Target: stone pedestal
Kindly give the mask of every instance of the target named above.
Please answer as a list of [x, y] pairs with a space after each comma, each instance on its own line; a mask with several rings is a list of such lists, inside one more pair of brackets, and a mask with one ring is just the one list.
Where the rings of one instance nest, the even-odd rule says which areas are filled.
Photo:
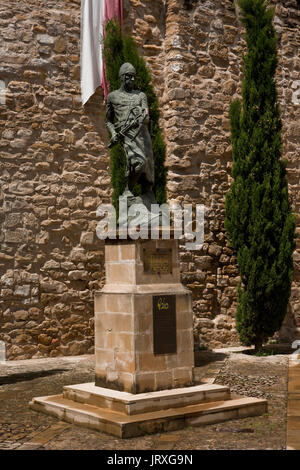
[[96, 385], [122, 391], [133, 393], [140, 393], [189, 386], [193, 384], [194, 355], [193, 350], [193, 327], [191, 294], [181, 283], [178, 256], [178, 240], [109, 240], [105, 242], [106, 283], [103, 289], [95, 294], [95, 323]]
[[142, 240], [119, 239], [105, 241], [106, 283], [102, 290], [95, 293], [95, 344], [96, 366], [95, 382], [66, 386], [60, 395], [32, 398], [31, 408], [57, 417], [62, 420], [124, 438], [151, 433], [172, 431], [186, 426], [208, 424], [265, 413], [267, 409], [267, 400], [246, 397], [232, 396], [228, 387], [215, 384], [193, 384], [193, 369], [194, 365], [192, 319], [191, 294], [181, 283], [178, 256], [178, 240]]

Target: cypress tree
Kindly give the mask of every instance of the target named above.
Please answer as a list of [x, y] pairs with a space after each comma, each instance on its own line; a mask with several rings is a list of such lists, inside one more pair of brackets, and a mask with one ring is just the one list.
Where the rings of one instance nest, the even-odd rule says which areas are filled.
[[226, 216], [225, 225], [231, 245], [236, 252], [241, 281], [238, 291], [238, 303], [236, 317], [236, 326], [243, 344], [248, 345], [254, 344], [256, 350], [260, 350], [266, 340], [279, 330], [285, 315], [290, 294], [293, 265], [292, 255], [294, 248], [295, 219], [289, 203], [285, 164], [280, 158], [282, 150], [280, 110], [277, 101], [275, 78], [277, 63], [276, 36], [272, 22], [275, 11], [268, 9], [264, 0], [239, 0], [242, 16], [242, 21], [246, 29], [247, 54], [244, 58], [242, 89], [242, 101], [236, 100], [230, 105], [231, 138], [233, 153], [233, 182], [226, 196]]
[[[149, 108], [150, 126], [154, 158], [155, 172], [155, 181], [153, 191], [155, 195], [157, 202], [161, 204], [166, 202], [166, 185], [167, 169], [165, 165], [166, 152], [163, 137], [159, 125], [159, 107], [158, 100], [155, 94], [150, 75], [144, 59], [139, 56], [137, 45], [132, 38], [123, 34], [119, 25], [114, 19], [107, 22], [105, 36], [103, 43], [103, 53], [106, 69], [106, 75], [110, 91], [114, 91], [120, 87], [120, 82], [118, 74], [120, 66], [125, 62], [131, 63], [136, 68], [136, 89], [142, 91], [146, 94]], [[117, 144], [110, 149], [110, 162], [111, 180], [113, 188], [113, 204], [118, 212], [118, 199], [125, 189], [125, 181], [126, 160], [125, 153], [121, 145]], [[137, 196], [140, 192], [140, 188], [137, 184], [132, 192]]]

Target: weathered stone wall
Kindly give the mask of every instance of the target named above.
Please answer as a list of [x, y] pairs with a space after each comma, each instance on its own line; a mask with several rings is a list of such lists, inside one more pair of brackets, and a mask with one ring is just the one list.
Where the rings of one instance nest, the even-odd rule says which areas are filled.
[[275, 22], [280, 42], [278, 50], [279, 59], [278, 76], [278, 87], [281, 109], [283, 128], [283, 156], [287, 162], [287, 172], [288, 178], [290, 199], [296, 216], [296, 249], [294, 253], [294, 279], [290, 301], [288, 314], [281, 330], [280, 335], [283, 340], [288, 341], [296, 335], [298, 338], [300, 331], [300, 239], [298, 238], [300, 234], [300, 155], [299, 151], [300, 131], [300, 59], [299, 55], [300, 45], [300, 37], [299, 33], [300, 23], [300, 5], [298, 0], [285, 0], [281, 1], [277, 0], [275, 4], [276, 8], [276, 15]]
[[193, 290], [195, 321], [195, 339], [202, 345], [217, 346], [228, 343], [234, 344], [238, 342], [238, 337], [234, 329], [234, 318], [235, 310], [233, 302], [235, 298], [238, 272], [234, 262], [233, 253], [227, 245], [223, 226], [224, 218], [224, 196], [229, 186], [231, 155], [229, 135], [228, 107], [233, 95], [237, 92], [240, 72], [238, 50], [240, 37], [235, 10], [231, 2], [194, 2], [191, 9], [184, 9], [178, 0], [168, 2], [166, 25], [166, 86], [163, 98], [166, 134], [168, 140], [169, 190], [171, 196], [186, 202], [197, 202], [205, 205], [205, 243], [202, 250], [198, 252], [190, 251], [182, 252], [182, 269], [184, 282]]
[[9, 1], [10, 9], [5, 4], [0, 9], [1, 43], [0, 47], [1, 67], [1, 80], [5, 82], [5, 103], [1, 107], [1, 236], [0, 264], [1, 274], [1, 339], [6, 342], [9, 358], [27, 358], [32, 356], [86, 353], [93, 350], [93, 289], [98, 287], [103, 276], [103, 249], [95, 234], [96, 218], [95, 209], [100, 202], [109, 200], [108, 156], [104, 145], [106, 134], [103, 124], [103, 106], [101, 96], [91, 102], [85, 111], [81, 106], [79, 52], [80, 30], [80, 2], [54, 1]]
[[[185, 2], [189, 8], [182, 9], [180, 2], [169, 0], [166, 22], [166, 87], [164, 97], [166, 135], [168, 139], [168, 163], [171, 169], [169, 187], [170, 194], [175, 197], [202, 203], [206, 206], [206, 242], [200, 253], [190, 252], [182, 253], [184, 279], [194, 293], [195, 325], [196, 341], [211, 346], [219, 346], [226, 343], [235, 344], [238, 340], [234, 325], [236, 302], [236, 289], [239, 279], [234, 256], [227, 243], [224, 228], [224, 197], [231, 181], [231, 152], [228, 113], [230, 101], [240, 94], [241, 76], [241, 58], [246, 46], [242, 35], [243, 29], [238, 19], [234, 2], [227, 0]], [[278, 1], [273, 3], [276, 9], [275, 23], [279, 41], [278, 89], [284, 127], [284, 155], [288, 160], [288, 176], [290, 196], [295, 212], [299, 214], [299, 154], [295, 145], [299, 137], [299, 100], [300, 90], [298, 53], [300, 42], [298, 31], [300, 16], [296, 1]], [[294, 281], [289, 311], [281, 335], [282, 340], [290, 340], [295, 333], [295, 321], [299, 316], [299, 251], [295, 251]]]
[[[0, 236], [0, 280], [1, 284], [0, 339], [5, 341], [10, 359], [85, 353], [93, 351], [93, 291], [103, 284], [103, 243], [94, 235], [97, 222], [96, 209], [100, 202], [109, 202], [111, 195], [103, 97], [100, 89], [83, 109], [80, 97], [80, 1], [44, 0], [9, 0], [9, 6], [0, 6], [0, 153], [0, 217], [2, 229]], [[204, 203], [206, 208], [206, 234], [204, 248], [198, 252], [181, 251], [183, 282], [193, 290], [196, 341], [209, 346], [238, 344], [238, 337], [234, 328], [235, 301], [238, 276], [234, 257], [227, 243], [224, 228], [224, 197], [230, 183], [231, 159], [228, 112], [230, 101], [240, 92], [242, 41], [242, 31], [232, 0], [152, 0], [124, 0], [125, 31], [133, 33], [150, 67], [155, 87], [161, 103], [161, 120], [167, 144], [168, 186], [169, 197], [188, 202]], [[300, 136], [299, 114], [300, 110], [299, 13], [296, 0], [282, 1], [276, 1], [276, 26], [280, 38], [278, 80], [284, 127], [284, 153], [288, 161], [289, 188], [294, 209], [299, 213], [299, 157], [296, 146]], [[298, 250], [295, 254], [295, 277], [290, 310], [283, 333], [290, 337], [293, 330], [293, 317], [300, 317], [299, 288], [299, 267], [300, 255]]]
[[[0, 144], [1, 160], [0, 219], [2, 228], [0, 236], [0, 280], [1, 284], [0, 337], [6, 343], [8, 359], [79, 354], [93, 351], [94, 337], [93, 291], [102, 287], [104, 274], [103, 243], [96, 237], [95, 230], [97, 224], [96, 209], [100, 203], [110, 202], [111, 193], [107, 144], [107, 133], [104, 121], [105, 109], [101, 89], [83, 109], [80, 94], [80, 0], [69, 1], [57, 0], [9, 0], [9, 5], [0, 6], [0, 87]], [[162, 42], [164, 27], [164, 7], [162, 3], [140, 7], [133, 2], [125, 1], [125, 23], [128, 30], [134, 28], [137, 41], [141, 44], [143, 34], [144, 51], [156, 77], [162, 69], [159, 53], [163, 51]], [[162, 88], [161, 80], [157, 77], [155, 85]], [[144, 27], [150, 25], [145, 34]]]
[[[240, 94], [242, 55], [245, 51], [242, 26], [239, 20], [236, 5], [232, 0], [200, 1], [187, 1], [169, 0], [167, 4], [165, 50], [165, 89], [163, 97], [165, 132], [168, 144], [169, 186], [169, 196], [186, 201], [202, 203], [206, 208], [206, 229], [205, 244], [200, 252], [181, 252], [183, 279], [194, 293], [195, 339], [200, 345], [219, 346], [223, 344], [237, 344], [238, 336], [235, 329], [236, 289], [239, 279], [235, 259], [227, 241], [224, 228], [225, 196], [231, 182], [232, 155], [231, 151], [228, 113], [230, 102]], [[295, 212], [299, 214], [299, 154], [296, 147], [299, 136], [300, 91], [299, 60], [298, 54], [300, 43], [299, 33], [300, 15], [296, 0], [282, 1], [273, 2], [276, 9], [275, 23], [279, 41], [278, 89], [284, 127], [284, 157], [288, 159], [288, 177], [291, 200]], [[295, 255], [295, 274], [289, 314], [281, 331], [281, 339], [288, 341], [294, 334], [294, 318], [299, 316], [299, 250]]]

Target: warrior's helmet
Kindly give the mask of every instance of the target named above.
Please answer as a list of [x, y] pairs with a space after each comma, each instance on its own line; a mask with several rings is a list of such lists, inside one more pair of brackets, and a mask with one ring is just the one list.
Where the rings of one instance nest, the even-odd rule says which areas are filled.
[[121, 78], [124, 74], [128, 73], [136, 75], [136, 71], [132, 64], [128, 63], [123, 63], [119, 70], [119, 77]]

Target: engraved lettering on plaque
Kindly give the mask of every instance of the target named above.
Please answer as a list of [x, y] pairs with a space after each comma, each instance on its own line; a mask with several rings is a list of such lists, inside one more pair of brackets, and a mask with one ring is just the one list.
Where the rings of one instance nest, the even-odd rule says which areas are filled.
[[172, 250], [167, 250], [157, 249], [152, 251], [144, 249], [144, 272], [154, 274], [172, 274]]
[[162, 354], [173, 354], [177, 352], [176, 329], [176, 295], [161, 295], [159, 296], [153, 296], [153, 350], [155, 355]]

